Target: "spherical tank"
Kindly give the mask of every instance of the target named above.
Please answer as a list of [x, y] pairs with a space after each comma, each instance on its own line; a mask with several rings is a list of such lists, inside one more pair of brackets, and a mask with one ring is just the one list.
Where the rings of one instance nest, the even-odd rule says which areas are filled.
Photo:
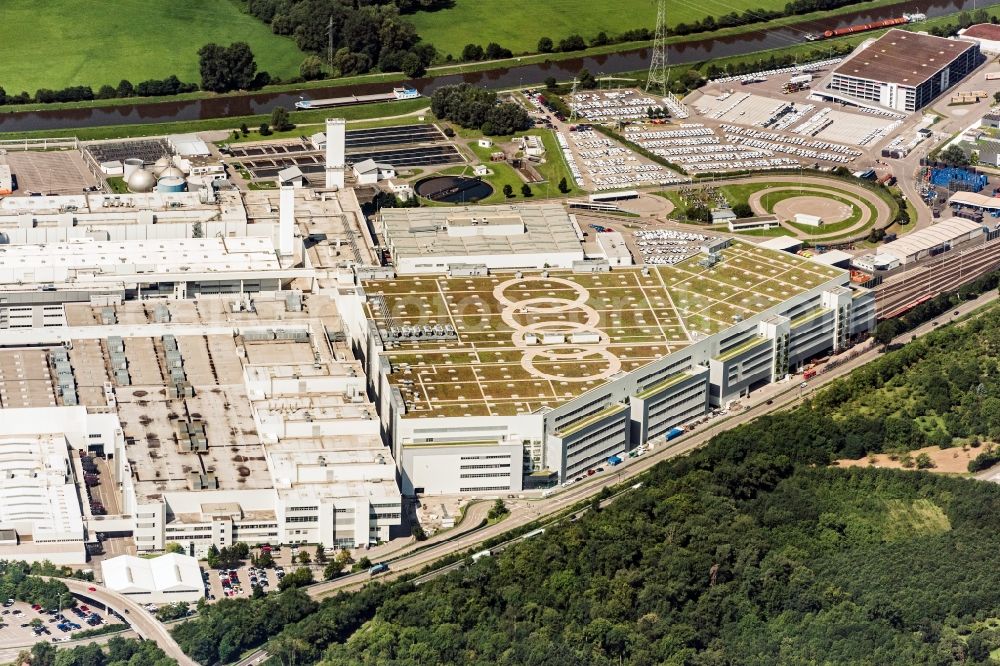
[[147, 193], [152, 191], [156, 184], [156, 180], [152, 173], [144, 169], [136, 169], [126, 181], [130, 191], [137, 193]]

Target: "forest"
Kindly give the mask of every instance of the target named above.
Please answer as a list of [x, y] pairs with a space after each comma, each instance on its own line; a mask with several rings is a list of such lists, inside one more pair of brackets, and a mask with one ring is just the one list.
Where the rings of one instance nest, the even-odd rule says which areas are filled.
[[942, 328], [885, 355], [825, 389], [800, 408], [763, 417], [714, 437], [706, 447], [653, 467], [640, 489], [508, 550], [415, 588], [411, 583], [378, 584], [313, 605], [294, 589], [274, 598], [236, 602], [174, 631], [186, 651], [204, 664], [220, 656], [215, 645], [232, 653], [262, 644], [283, 663], [338, 665], [345, 664], [621, 665], [688, 664], [695, 666], [801, 664], [985, 664], [1000, 646], [1000, 588], [995, 584], [994, 555], [1000, 548], [1000, 486], [926, 472], [837, 467], [832, 461], [876, 451], [915, 449], [932, 440], [945, 446], [987, 446], [1000, 432], [1000, 308], [994, 307], [961, 324]]

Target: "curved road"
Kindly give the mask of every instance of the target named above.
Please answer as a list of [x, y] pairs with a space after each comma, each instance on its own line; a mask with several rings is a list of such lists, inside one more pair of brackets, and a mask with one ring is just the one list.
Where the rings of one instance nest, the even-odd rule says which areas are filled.
[[180, 666], [197, 666], [196, 662], [187, 657], [172, 637], [166, 627], [134, 601], [95, 583], [66, 578], [57, 578], [66, 584], [72, 594], [78, 598], [98, 602], [122, 616], [136, 634], [145, 639], [155, 641], [168, 656], [176, 660]]

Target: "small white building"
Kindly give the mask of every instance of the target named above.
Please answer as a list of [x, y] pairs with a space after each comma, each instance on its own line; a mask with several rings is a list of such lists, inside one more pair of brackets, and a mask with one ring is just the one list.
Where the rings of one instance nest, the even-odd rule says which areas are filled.
[[492, 140], [488, 138], [480, 138], [478, 141], [478, 146], [482, 148], [490, 148], [494, 145]]
[[545, 153], [545, 147], [541, 137], [534, 135], [528, 135], [517, 139], [517, 140], [526, 157], [542, 157]]
[[473, 167], [473, 174], [476, 176], [486, 176], [490, 175], [491, 171], [486, 165], [477, 165]]
[[296, 164], [279, 171], [277, 176], [279, 187], [284, 186], [302, 187], [306, 184], [306, 180], [305, 176], [301, 170]]
[[856, 257], [852, 260], [851, 264], [858, 269], [869, 272], [891, 270], [898, 267], [901, 264], [898, 258], [890, 254], [882, 253], [876, 254], [868, 254]]
[[413, 191], [412, 187], [409, 183], [390, 180], [387, 183], [390, 191], [398, 198], [403, 201], [408, 201], [413, 195]]
[[381, 180], [388, 180], [396, 177], [396, 171], [392, 165], [384, 163], [378, 163], [371, 159], [366, 159], [354, 165], [353, 169], [358, 185], [367, 185], [374, 184]]
[[205, 589], [200, 567], [197, 560], [190, 556], [171, 553], [148, 559], [127, 555], [123, 555], [102, 561], [102, 576], [106, 587], [139, 603], [163, 604], [181, 602], [193, 603], [204, 596]]
[[794, 213], [794, 223], [812, 227], [821, 227], [824, 223], [822, 218], [819, 216], [802, 213]]
[[194, 134], [183, 134], [181, 135], [173, 135], [167, 137], [168, 144], [177, 155], [184, 158], [197, 157], [208, 157], [212, 154], [206, 142]]
[[114, 161], [103, 162], [99, 165], [102, 173], [107, 176], [116, 177], [122, 177], [124, 174], [124, 164], [119, 160], [112, 160]]
[[613, 266], [628, 266], [633, 264], [633, 259], [624, 238], [620, 232], [603, 232], [595, 234], [596, 241], [603, 257], [607, 259], [608, 263]]
[[323, 132], [319, 132], [311, 135], [309, 139], [310, 144], [314, 150], [320, 151], [325, 150], [326, 144], [326, 134]]

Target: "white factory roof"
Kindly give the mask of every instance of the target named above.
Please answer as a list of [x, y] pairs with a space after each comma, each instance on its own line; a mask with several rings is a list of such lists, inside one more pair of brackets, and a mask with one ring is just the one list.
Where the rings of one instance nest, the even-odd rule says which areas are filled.
[[455, 207], [387, 208], [381, 210], [382, 225], [387, 241], [393, 247], [397, 257], [416, 258], [427, 256], [471, 256], [549, 253], [578, 253], [583, 258], [582, 248], [571, 218], [559, 204], [506, 205]]
[[833, 266], [839, 263], [850, 262], [854, 257], [850, 254], [846, 252], [838, 250], [833, 250], [820, 254], [815, 254], [810, 258], [814, 261], [828, 265]]
[[626, 260], [631, 264], [632, 257], [624, 238], [620, 232], [602, 232], [595, 235], [598, 244], [602, 251], [609, 260], [615, 259], [622, 260]]
[[296, 165], [291, 166], [279, 171], [277, 175], [279, 182], [284, 183], [299, 178], [304, 178], [304, 175], [300, 168]]
[[64, 281], [75, 274], [128, 275], [139, 273], [182, 273], [279, 270], [280, 265], [271, 239], [262, 237], [244, 237], [240, 238], [174, 239], [130, 241], [100, 241], [84, 240], [61, 243], [0, 246], [0, 284], [21, 281]]
[[119, 593], [126, 594], [135, 594], [165, 592], [187, 592], [202, 591], [204, 586], [199, 565], [195, 557], [171, 553], [148, 559], [124, 555], [102, 561], [102, 572], [105, 586]]
[[173, 135], [167, 137], [168, 141], [178, 155], [185, 157], [211, 156], [211, 152], [206, 143], [195, 134], [184, 134], [182, 135]]
[[354, 170], [359, 174], [375, 172], [380, 169], [389, 170], [393, 168], [391, 164], [377, 162], [373, 159], [369, 158], [354, 164]]
[[0, 529], [16, 529], [22, 535], [30, 533], [34, 541], [83, 539], [82, 514], [70, 467], [66, 439], [60, 435], [38, 435], [34, 436], [13, 436], [0, 438], [0, 474], [4, 478], [0, 484]]
[[802, 247], [803, 243], [799, 240], [792, 236], [783, 235], [768, 239], [768, 240], [758, 243], [758, 246], [763, 248], [781, 251], [792, 252]]
[[952, 195], [949, 200], [949, 204], [956, 204], [970, 206], [987, 209], [1000, 209], [1000, 198], [985, 195], [973, 192], [960, 191]]
[[885, 244], [879, 249], [879, 253], [890, 254], [903, 261], [908, 257], [934, 248], [946, 243], [982, 229], [982, 224], [962, 218], [950, 218], [926, 228], [911, 233], [895, 241]]

